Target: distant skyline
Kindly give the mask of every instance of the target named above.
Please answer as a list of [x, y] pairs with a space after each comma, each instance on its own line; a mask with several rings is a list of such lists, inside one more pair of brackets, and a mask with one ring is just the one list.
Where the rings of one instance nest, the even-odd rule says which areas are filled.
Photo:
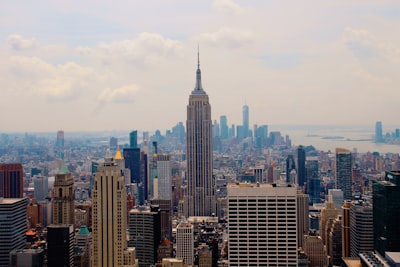
[[400, 2], [396, 1], [275, 1], [239, 1], [227, 0], [199, 1], [175, 0], [133, 1], [121, 0], [118, 4], [108, 1], [18, 1], [3, 1], [0, 5], [0, 89], [0, 132], [55, 132], [61, 129], [67, 132], [78, 131], [164, 130], [186, 120], [187, 100], [195, 85], [197, 62], [197, 48], [199, 44], [203, 87], [210, 99], [213, 122], [223, 115], [227, 115], [228, 125], [242, 123], [242, 108], [245, 103], [249, 106], [250, 129], [255, 124], [284, 125], [371, 125], [372, 130], [376, 121], [382, 121], [384, 127], [399, 124], [397, 113], [400, 81]]

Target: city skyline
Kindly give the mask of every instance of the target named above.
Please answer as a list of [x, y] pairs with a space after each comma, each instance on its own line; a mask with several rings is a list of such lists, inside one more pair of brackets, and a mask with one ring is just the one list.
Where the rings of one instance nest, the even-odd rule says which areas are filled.
[[[206, 86], [213, 108], [213, 120], [218, 120], [221, 115], [227, 115], [228, 125], [241, 123], [241, 108], [246, 102], [250, 109], [250, 128], [253, 124], [318, 125], [371, 125], [382, 120], [385, 125], [396, 125], [395, 102], [400, 95], [397, 86], [400, 81], [396, 70], [400, 68], [399, 51], [400, 38], [395, 31], [400, 25], [400, 3], [393, 1], [367, 1], [352, 3], [337, 1], [328, 3], [308, 1], [299, 3], [284, 1], [278, 3], [220, 0], [199, 2], [176, 0], [172, 1], [124, 1], [116, 5], [106, 1], [97, 1], [96, 5], [71, 1], [23, 3], [23, 10], [20, 1], [2, 3], [0, 38], [0, 53], [4, 59], [0, 64], [2, 95], [0, 111], [5, 115], [0, 120], [2, 132], [43, 132], [61, 129], [68, 131], [88, 131], [146, 129], [168, 129], [179, 121], [185, 121], [186, 93], [194, 87], [191, 75], [195, 69], [196, 48], [200, 46], [203, 73], [207, 76]], [[125, 114], [123, 123], [115, 118]]]

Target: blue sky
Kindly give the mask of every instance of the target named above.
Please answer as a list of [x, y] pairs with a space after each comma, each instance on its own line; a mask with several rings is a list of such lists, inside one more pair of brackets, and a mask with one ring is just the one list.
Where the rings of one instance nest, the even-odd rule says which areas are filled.
[[19, 131], [26, 132], [66, 130], [70, 131], [123, 130], [137, 129], [144, 130], [169, 129], [179, 121], [185, 121], [188, 98], [194, 86], [198, 45], [199, 44], [203, 86], [210, 98], [213, 119], [218, 120], [220, 115], [227, 115], [229, 124], [241, 124], [241, 110], [245, 101], [250, 106], [250, 124], [341, 125], [374, 125], [378, 119], [386, 125], [399, 125], [397, 113], [400, 79], [400, 3], [396, 1], [237, 1], [233, 0], [191, 1], [183, 0], [159, 1], [23, 1], [3, 1], [0, 5], [0, 67], [2, 95], [0, 99], [0, 131]]

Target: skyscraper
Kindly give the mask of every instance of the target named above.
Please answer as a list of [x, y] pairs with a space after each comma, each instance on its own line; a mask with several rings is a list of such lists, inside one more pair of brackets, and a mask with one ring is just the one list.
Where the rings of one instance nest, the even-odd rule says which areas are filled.
[[373, 221], [373, 209], [371, 204], [367, 202], [361, 201], [352, 201], [350, 208], [350, 257], [358, 257], [359, 253], [367, 251], [373, 251], [374, 249]]
[[196, 85], [189, 98], [189, 103], [187, 107], [187, 161], [187, 182], [188, 186], [185, 198], [185, 213], [186, 217], [193, 216], [209, 216], [216, 211], [216, 204], [214, 192], [214, 182], [212, 178], [212, 132], [211, 109], [208, 96], [202, 87], [201, 78], [200, 64], [198, 59], [198, 66], [196, 74]]
[[227, 139], [229, 135], [229, 128], [227, 122], [227, 117], [225, 115], [221, 115], [223, 116], [220, 116], [220, 133], [221, 139]]
[[304, 147], [300, 145], [297, 149], [297, 157], [298, 173], [297, 171], [298, 177], [298, 185], [302, 188], [307, 181], [306, 178], [306, 168], [305, 164], [306, 160], [306, 154], [305, 149]]
[[309, 195], [311, 204], [312, 203], [320, 203], [321, 201], [321, 195], [320, 197], [321, 189], [321, 181], [319, 175], [319, 165], [318, 158], [316, 157], [309, 157], [306, 162], [307, 192]]
[[295, 183], [295, 181], [291, 181], [290, 176], [290, 174], [292, 170], [296, 170], [295, 161], [293, 155], [289, 154], [286, 160], [286, 182], [289, 183]]
[[129, 136], [130, 140], [130, 148], [137, 148], [137, 130], [133, 130], [135, 131], [130, 132]]
[[9, 253], [14, 249], [21, 249], [25, 248], [26, 244], [26, 230], [27, 232], [26, 216], [27, 204], [28, 202], [26, 198], [0, 198], [0, 262], [0, 266], [9, 266]]
[[249, 136], [249, 108], [246, 103], [243, 107], [243, 138], [245, 138]]
[[228, 227], [228, 248], [229, 266], [297, 266], [298, 261], [297, 250], [297, 195], [296, 188], [289, 185], [263, 184], [253, 184], [243, 183], [241, 184], [229, 184], [227, 189], [229, 226]]
[[64, 132], [63, 130], [59, 130], [57, 133], [56, 146], [59, 147], [64, 147]]
[[297, 227], [298, 225], [297, 233], [298, 247], [303, 247], [303, 237], [308, 234], [310, 229], [309, 222], [309, 198], [308, 194], [304, 194], [301, 190], [297, 190]]
[[376, 143], [380, 143], [383, 142], [382, 124], [382, 122], [381, 121], [377, 121], [375, 127], [375, 141]]
[[50, 267], [59, 267], [57, 266], [74, 267], [74, 255], [73, 251], [74, 243], [74, 226], [70, 224], [54, 224], [47, 227], [48, 234], [47, 235], [47, 266]]
[[341, 189], [343, 191], [343, 195], [345, 200], [351, 200], [352, 198], [352, 155], [351, 151], [346, 149], [340, 148], [336, 148], [336, 187], [337, 189]]
[[[92, 194], [92, 232], [93, 236], [92, 255], [92, 267], [121, 267], [126, 265], [130, 266], [134, 266], [134, 250], [127, 249], [126, 238], [127, 219], [126, 206], [126, 194], [124, 182], [124, 178], [121, 174], [120, 167], [112, 158], [106, 158], [104, 163], [99, 166], [95, 178]], [[130, 259], [132, 261], [125, 262]]]
[[85, 256], [84, 263], [85, 261], [85, 266], [90, 267], [91, 267], [91, 254], [92, 238], [92, 234], [88, 229], [86, 225], [81, 225], [80, 229], [76, 235], [76, 245], [84, 250]]
[[0, 197], [9, 198], [23, 198], [23, 169], [22, 164], [18, 163], [11, 163], [9, 164], [0, 164]]
[[45, 199], [48, 195], [48, 177], [45, 177], [40, 174], [33, 176], [34, 188], [34, 195], [36, 200], [41, 201]]
[[141, 182], [140, 177], [141, 179], [140, 170], [141, 166], [140, 168], [141, 153], [140, 148], [124, 148], [123, 151], [123, 157], [125, 161], [125, 167], [130, 170], [130, 174], [131, 178], [129, 182], [138, 184]]
[[172, 177], [170, 157], [169, 155], [162, 154], [158, 154], [157, 157], [157, 165], [158, 187], [158, 198], [161, 199], [172, 200]]
[[179, 259], [183, 259], [186, 264], [190, 266], [192, 266], [194, 261], [194, 227], [191, 223], [185, 222], [180, 222], [176, 229], [176, 258]]
[[140, 206], [136, 209], [132, 209], [129, 213], [129, 247], [136, 247], [136, 254], [139, 261], [139, 266], [142, 267], [152, 266], [157, 260], [157, 248], [160, 242], [161, 238], [161, 232], [160, 211], [158, 206], [154, 206], [148, 207], [144, 206]]
[[66, 166], [63, 166], [56, 175], [55, 178], [53, 190], [52, 207], [53, 224], [70, 224], [74, 225], [75, 221], [75, 216], [74, 212], [75, 208], [75, 198], [74, 179], [69, 171]]
[[373, 218], [374, 240], [374, 249], [384, 256], [386, 251], [400, 251], [400, 196], [400, 171], [386, 171], [384, 181], [376, 181], [373, 185]]

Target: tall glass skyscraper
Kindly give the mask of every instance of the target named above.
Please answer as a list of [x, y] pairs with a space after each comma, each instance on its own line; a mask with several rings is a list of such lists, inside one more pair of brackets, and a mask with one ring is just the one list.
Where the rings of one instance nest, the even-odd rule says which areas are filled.
[[400, 196], [400, 171], [386, 171], [385, 177], [385, 181], [376, 181], [373, 185], [373, 219], [374, 241], [374, 249], [384, 256], [386, 251], [400, 251]]
[[318, 159], [317, 157], [314, 157], [307, 159], [306, 163], [307, 183], [307, 192], [309, 195], [311, 204], [312, 203], [320, 203], [321, 201], [321, 195], [320, 197], [321, 189], [321, 181], [319, 175], [319, 164]]
[[300, 145], [297, 149], [297, 158], [298, 172], [297, 170], [298, 178], [298, 185], [301, 187], [303, 187], [305, 182], [307, 182], [306, 179], [306, 168], [305, 164], [306, 160], [306, 154], [305, 149], [304, 147]]
[[243, 137], [245, 138], [249, 136], [249, 108], [246, 103], [243, 107]]
[[227, 117], [225, 115], [221, 115], [223, 116], [220, 116], [220, 133], [221, 139], [227, 139], [229, 135], [228, 136], [229, 132], [229, 128], [227, 122]]
[[345, 149], [341, 148], [337, 148], [336, 151], [336, 187], [337, 189], [341, 189], [343, 191], [344, 199], [347, 200], [351, 200], [352, 198], [352, 155], [350, 150]]
[[377, 121], [375, 127], [375, 142], [378, 143], [383, 142], [382, 124], [382, 122], [381, 121]]
[[189, 98], [189, 103], [187, 107], [187, 142], [187, 191], [185, 197], [185, 216], [209, 216], [215, 213], [215, 208], [214, 183], [212, 177], [212, 130], [211, 109], [208, 96], [202, 87], [200, 65], [198, 59], [198, 67], [196, 73], [196, 85]]

